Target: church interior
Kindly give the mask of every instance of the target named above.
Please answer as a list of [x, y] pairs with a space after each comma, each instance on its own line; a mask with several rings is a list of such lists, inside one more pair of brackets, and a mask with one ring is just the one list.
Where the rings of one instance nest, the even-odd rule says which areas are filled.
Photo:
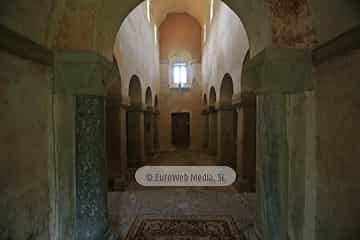
[[[0, 240], [275, 240], [360, 240], [360, 125], [360, 1], [353, 0], [99, 0], [0, 0], [0, 9], [0, 124]], [[228, 186], [144, 186], [137, 181], [137, 172], [147, 167], [230, 167], [237, 178]]]

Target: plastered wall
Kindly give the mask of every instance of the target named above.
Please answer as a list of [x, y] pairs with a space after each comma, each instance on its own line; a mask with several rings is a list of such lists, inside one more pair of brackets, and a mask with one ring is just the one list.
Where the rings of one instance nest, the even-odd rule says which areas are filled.
[[48, 177], [49, 171], [48, 162], [52, 160], [51, 142], [51, 69], [0, 51], [0, 64], [3, 68], [0, 72], [0, 108], [2, 112], [0, 116], [0, 160], [1, 164], [0, 171], [0, 239], [11, 239], [15, 240], [32, 239], [49, 239], [49, 217], [50, 213], [49, 186], [51, 182]]
[[219, 1], [215, 8], [215, 14], [213, 19], [208, 28], [208, 38], [203, 50], [202, 72], [203, 86], [204, 92], [208, 94], [212, 85], [216, 88], [217, 96], [219, 99], [221, 82], [227, 72], [230, 74], [233, 80], [234, 88], [234, 94], [240, 92], [242, 67], [244, 59], [249, 48], [249, 44], [245, 30], [238, 16], [227, 6]]
[[318, 208], [317, 215], [317, 239], [358, 239], [359, 234], [360, 206], [359, 208], [360, 196], [359, 172], [360, 164], [359, 160], [360, 152], [358, 137], [360, 133], [359, 127], [360, 117], [359, 109], [360, 105], [360, 96], [359, 92], [360, 86], [359, 76], [360, 50], [355, 50], [344, 55], [329, 60], [317, 67], [316, 75], [318, 136], [317, 185], [317, 204]]
[[155, 41], [154, 24], [147, 19], [146, 7], [146, 3], [144, 2], [131, 12], [129, 16], [125, 20], [119, 30], [114, 47], [114, 53], [118, 64], [122, 82], [122, 96], [128, 96], [129, 90], [129, 83], [132, 76], [137, 75], [141, 81], [142, 93], [142, 102], [145, 103], [145, 92], [148, 86], [151, 86], [153, 98], [158, 91], [158, 84], [160, 76], [159, 73], [159, 45]]
[[[159, 104], [160, 115], [159, 124], [161, 126], [159, 134], [160, 140], [160, 149], [164, 151], [172, 150], [172, 131], [171, 114], [179, 112], [190, 112], [190, 150], [200, 150], [202, 142], [202, 124], [201, 120], [202, 100], [201, 67], [201, 27], [199, 23], [195, 18], [185, 14], [170, 14], [161, 25], [160, 30], [161, 42], [160, 40], [161, 56], [161, 70]], [[185, 57], [181, 55], [185, 53], [187, 61], [191, 60], [192, 64], [191, 69], [192, 87], [188, 89], [173, 89], [169, 88], [171, 69], [171, 65], [169, 65], [169, 59], [174, 53], [178, 56]], [[192, 59], [187, 59], [189, 56]]]
[[190, 112], [190, 150], [200, 150], [202, 142], [201, 122], [202, 98], [201, 91], [202, 93], [201, 83], [200, 64], [192, 64], [193, 78], [192, 89], [184, 89], [182, 90], [169, 88], [169, 64], [161, 64], [161, 80], [159, 100], [160, 112], [160, 119], [159, 123], [160, 127], [160, 147], [162, 151], [173, 150], [172, 141], [171, 113], [182, 112]]
[[193, 17], [187, 14], [181, 13], [170, 13], [164, 21], [159, 27], [160, 39], [160, 61], [163, 63], [168, 61], [169, 56], [178, 50], [185, 49], [192, 55], [192, 59], [194, 63], [200, 63], [202, 54], [201, 41], [202, 29], [198, 21]]

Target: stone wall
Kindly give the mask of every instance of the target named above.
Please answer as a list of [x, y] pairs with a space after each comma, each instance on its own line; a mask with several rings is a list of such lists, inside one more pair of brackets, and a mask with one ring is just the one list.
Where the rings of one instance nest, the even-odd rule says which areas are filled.
[[359, 75], [360, 51], [357, 49], [332, 58], [320, 64], [317, 68], [316, 74], [317, 80], [316, 86], [317, 94], [317, 111], [318, 133], [317, 190], [317, 204], [318, 208], [317, 215], [317, 239], [358, 239], [360, 233], [359, 229], [360, 209], [359, 205], [360, 199], [359, 171], [360, 165], [359, 158], [360, 154], [359, 141], [360, 129], [358, 125], [360, 121], [360, 96], [359, 92], [360, 86]]
[[52, 136], [51, 105], [51, 89], [52, 75], [50, 67], [37, 64], [0, 51], [0, 63], [2, 71], [0, 73], [0, 108], [2, 112], [0, 116], [0, 142], [1, 156], [0, 179], [0, 239], [12, 239], [16, 240], [31, 239], [49, 239], [50, 203], [49, 187], [51, 183], [48, 176], [49, 172], [49, 163], [53, 159], [51, 142]]

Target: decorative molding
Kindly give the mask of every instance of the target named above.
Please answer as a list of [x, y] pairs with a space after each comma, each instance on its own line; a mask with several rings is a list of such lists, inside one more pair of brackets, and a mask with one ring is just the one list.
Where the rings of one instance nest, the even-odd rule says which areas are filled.
[[44, 65], [52, 66], [54, 63], [54, 53], [50, 50], [43, 46], [9, 29], [2, 25], [0, 25], [0, 49], [5, 51], [9, 53], [28, 60]]
[[348, 31], [343, 33], [331, 40], [319, 46], [313, 50], [312, 58], [315, 65], [318, 65], [324, 62], [337, 56], [342, 55], [352, 50], [360, 48], [360, 25], [358, 25]]

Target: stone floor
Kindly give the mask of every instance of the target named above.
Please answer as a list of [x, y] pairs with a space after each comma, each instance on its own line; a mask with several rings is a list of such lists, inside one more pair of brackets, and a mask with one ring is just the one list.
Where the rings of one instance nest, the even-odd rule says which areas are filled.
[[[125, 192], [116, 192], [108, 194], [108, 202], [110, 219], [112, 224], [121, 235], [124, 238], [135, 219], [140, 216], [149, 215], [164, 217], [185, 216], [191, 215], [194, 216], [232, 216], [240, 229], [255, 222], [255, 202], [256, 198], [255, 194], [249, 194], [239, 193], [234, 187], [218, 188], [148, 188], [142, 187], [133, 182]], [[157, 159], [159, 163], [170, 165], [184, 163], [184, 161], [190, 165], [206, 165], [214, 160], [205, 154], [201, 154], [193, 152], [179, 152], [177, 153], [170, 153], [162, 154]]]
[[221, 164], [216, 162], [216, 160], [215, 156], [212, 156], [204, 152], [198, 151], [191, 151], [184, 149], [180, 150], [164, 152], [160, 154], [155, 155], [153, 158], [147, 159], [147, 160], [146, 164], [151, 165], [205, 165], [216, 165]]

